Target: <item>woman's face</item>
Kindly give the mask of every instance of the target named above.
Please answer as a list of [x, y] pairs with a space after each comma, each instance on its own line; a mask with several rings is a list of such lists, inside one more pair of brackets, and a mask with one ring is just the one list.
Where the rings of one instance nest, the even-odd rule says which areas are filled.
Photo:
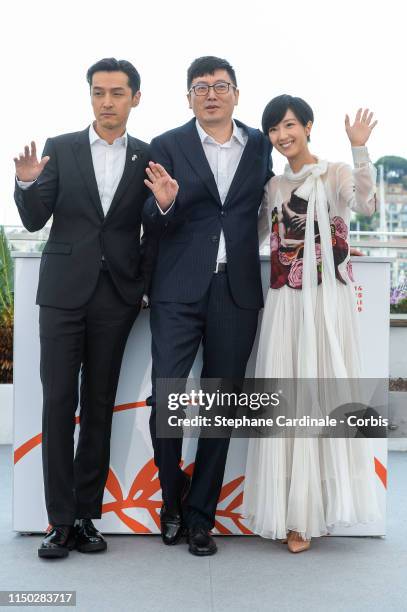
[[285, 115], [280, 123], [274, 126], [269, 129], [269, 138], [274, 147], [283, 155], [289, 159], [297, 157], [308, 148], [307, 139], [311, 131], [312, 125], [311, 121], [305, 126], [297, 119], [292, 110], [288, 109]]

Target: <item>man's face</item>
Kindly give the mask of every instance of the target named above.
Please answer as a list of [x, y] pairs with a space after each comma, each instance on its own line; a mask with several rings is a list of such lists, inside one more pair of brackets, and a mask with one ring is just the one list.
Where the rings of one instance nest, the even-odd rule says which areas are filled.
[[239, 92], [232, 84], [231, 79], [227, 71], [223, 70], [216, 70], [213, 75], [209, 74], [194, 78], [190, 87], [201, 85], [214, 85], [217, 83], [230, 83], [229, 90], [225, 93], [216, 93], [213, 87], [210, 87], [208, 91], [205, 95], [197, 95], [192, 88], [187, 95], [190, 107], [193, 111], [195, 116], [201, 125], [216, 125], [226, 123], [231, 120], [234, 109], [238, 102]]
[[139, 90], [133, 97], [132, 91], [128, 83], [128, 77], [123, 71], [100, 71], [93, 74], [91, 86], [91, 98], [94, 114], [98, 125], [109, 130], [125, 129], [128, 117], [132, 108], [139, 104], [141, 94]]

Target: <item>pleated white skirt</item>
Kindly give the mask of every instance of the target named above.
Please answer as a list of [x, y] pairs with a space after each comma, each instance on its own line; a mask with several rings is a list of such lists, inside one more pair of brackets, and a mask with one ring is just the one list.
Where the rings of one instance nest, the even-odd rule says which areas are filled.
[[[369, 439], [327, 438], [256, 438], [249, 441], [242, 514], [253, 532], [271, 539], [285, 538], [289, 530], [300, 532], [306, 539], [326, 535], [336, 525], [353, 525], [377, 520], [380, 516], [376, 492], [373, 451]], [[301, 291], [285, 286], [280, 289], [269, 289], [263, 315], [256, 366], [256, 378], [296, 378], [300, 318], [303, 310]], [[337, 282], [337, 314], [336, 329], [349, 379], [360, 375], [360, 345], [354, 289], [353, 284], [344, 285]], [[316, 317], [318, 366], [318, 378], [334, 378], [334, 366], [323, 321], [322, 287], [318, 286]]]

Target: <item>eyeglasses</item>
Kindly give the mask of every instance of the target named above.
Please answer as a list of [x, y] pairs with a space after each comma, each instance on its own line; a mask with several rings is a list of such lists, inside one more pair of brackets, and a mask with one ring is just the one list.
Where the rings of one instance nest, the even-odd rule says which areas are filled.
[[196, 96], [204, 96], [208, 94], [210, 88], [213, 88], [214, 92], [218, 94], [225, 94], [229, 92], [230, 87], [236, 89], [236, 86], [231, 83], [227, 82], [217, 82], [216, 84], [210, 85], [202, 83], [195, 85], [190, 88], [189, 93], [193, 91]]

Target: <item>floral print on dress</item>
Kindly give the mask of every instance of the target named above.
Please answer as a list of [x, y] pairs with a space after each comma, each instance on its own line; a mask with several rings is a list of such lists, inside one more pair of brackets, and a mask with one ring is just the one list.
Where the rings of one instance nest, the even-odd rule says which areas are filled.
[[350, 261], [348, 261], [347, 264], [347, 273], [349, 277], [349, 278], [353, 283], [355, 282], [353, 274], [353, 270], [352, 265]]
[[[270, 238], [271, 266], [271, 278], [270, 287], [274, 289], [282, 288], [285, 284], [294, 289], [302, 289], [303, 261], [306, 219], [308, 202], [292, 193], [289, 201], [283, 203], [280, 211], [275, 207], [272, 212], [272, 228]], [[348, 238], [348, 228], [344, 220], [338, 216], [334, 216], [330, 222], [332, 246], [336, 278], [343, 284], [347, 284], [338, 268], [340, 264], [344, 262], [348, 256], [349, 251]], [[315, 245], [318, 285], [322, 280], [322, 264], [320, 238], [318, 222], [314, 221]], [[351, 267], [348, 261], [347, 271], [349, 278], [353, 280]]]

